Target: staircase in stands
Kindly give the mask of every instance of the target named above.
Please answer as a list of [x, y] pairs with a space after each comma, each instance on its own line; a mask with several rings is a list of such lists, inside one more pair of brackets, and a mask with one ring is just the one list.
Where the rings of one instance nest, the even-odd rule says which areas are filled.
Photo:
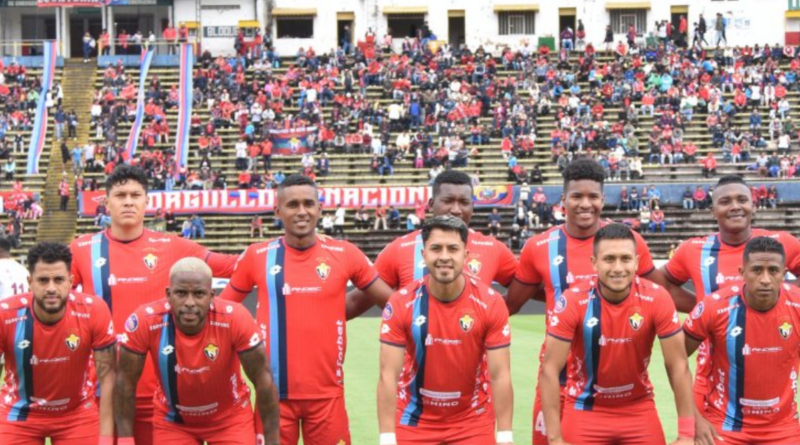
[[[45, 210], [45, 214], [40, 223], [38, 229], [37, 241], [57, 241], [68, 242], [72, 240], [75, 235], [77, 216], [77, 199], [74, 188], [75, 178], [73, 174], [71, 162], [63, 163], [59, 140], [53, 140], [50, 163], [47, 175], [43, 206]], [[70, 151], [77, 146], [82, 147], [89, 141], [90, 131], [90, 124], [87, 120], [93, 99], [93, 81], [96, 74], [97, 66], [91, 63], [84, 64], [82, 59], [67, 59], [65, 63], [62, 81], [62, 85], [64, 97], [62, 107], [65, 113], [74, 110], [79, 119], [75, 138], [67, 138], [66, 142]], [[67, 212], [59, 211], [60, 197], [58, 192], [60, 182], [66, 172], [71, 189]]]

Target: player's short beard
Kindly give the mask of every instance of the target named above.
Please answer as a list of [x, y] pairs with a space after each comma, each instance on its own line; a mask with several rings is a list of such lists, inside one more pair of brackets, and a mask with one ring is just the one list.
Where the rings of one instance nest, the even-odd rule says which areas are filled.
[[60, 298], [60, 304], [55, 308], [50, 308], [46, 307], [43, 301], [44, 297], [40, 298], [34, 298], [36, 305], [45, 312], [52, 315], [57, 314], [62, 311], [65, 307], [67, 303], [67, 298]]

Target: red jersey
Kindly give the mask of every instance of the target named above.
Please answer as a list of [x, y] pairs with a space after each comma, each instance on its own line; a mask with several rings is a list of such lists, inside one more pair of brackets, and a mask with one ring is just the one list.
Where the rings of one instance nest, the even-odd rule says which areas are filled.
[[[739, 269], [742, 265], [744, 249], [747, 241], [735, 246], [722, 243], [718, 233], [714, 233], [707, 236], [688, 239], [680, 244], [673, 257], [666, 265], [666, 271], [678, 282], [692, 281], [698, 302], [722, 287], [727, 287], [726, 282], [729, 283], [741, 280]], [[786, 254], [786, 267], [794, 274], [800, 277], [800, 241], [786, 232], [777, 232], [753, 228], [751, 237], [767, 236], [778, 240], [784, 247]]]
[[629, 294], [624, 301], [614, 304], [605, 300], [593, 280], [582, 283], [566, 291], [548, 320], [548, 335], [572, 343], [567, 369], [567, 380], [564, 392], [567, 399], [577, 410], [590, 411], [596, 406], [614, 406], [627, 405], [653, 398], [653, 388], [647, 372], [655, 336], [663, 339], [679, 333], [681, 329], [678, 315], [670, 295], [665, 289], [644, 279], [636, 278]]
[[113, 346], [116, 341], [113, 324], [107, 306], [94, 296], [74, 292], [68, 297], [64, 318], [52, 325], [45, 325], [36, 318], [33, 308], [34, 300], [33, 294], [29, 293], [14, 296], [0, 301], [0, 353], [5, 353], [5, 380], [0, 393], [0, 414], [9, 422], [25, 421], [36, 416], [62, 415], [84, 404], [93, 404], [92, 383], [89, 378], [89, 362], [93, 351]]
[[[284, 237], [250, 245], [240, 258], [228, 288], [247, 295], [257, 285], [258, 293], [257, 320], [269, 354], [271, 367], [281, 400], [334, 398], [343, 395], [343, 365], [346, 347], [346, 293], [348, 280], [361, 289], [367, 288], [378, 278], [368, 259], [357, 247], [346, 241], [317, 238], [314, 245], [305, 249], [295, 249], [285, 243]], [[222, 296], [227, 299], [230, 294], [227, 289]]]
[[699, 341], [708, 340], [712, 346], [706, 415], [711, 422], [722, 426], [722, 430], [736, 432], [753, 427], [798, 427], [796, 398], [797, 392], [797, 376], [800, 363], [800, 289], [784, 284], [781, 290], [778, 303], [769, 311], [761, 312], [748, 307], [744, 294], [744, 285], [740, 282], [700, 302], [684, 323], [685, 334]]
[[[169, 283], [169, 271], [177, 261], [186, 257], [195, 257], [205, 260], [212, 269], [215, 277], [230, 277], [236, 262], [236, 256], [211, 253], [204, 247], [194, 242], [172, 235], [144, 229], [142, 236], [127, 243], [114, 239], [108, 230], [79, 237], [71, 243], [70, 248], [73, 255], [72, 272], [75, 286], [81, 285], [83, 292], [101, 297], [109, 307], [116, 326], [122, 326], [128, 317], [141, 305], [163, 298]], [[155, 377], [151, 365], [147, 363], [137, 388], [137, 397], [149, 405], [155, 388]]]
[[136, 354], [143, 355], [149, 354], [157, 364], [158, 374], [158, 385], [153, 397], [157, 415], [170, 422], [184, 424], [210, 424], [230, 418], [232, 409], [252, 409], [250, 405], [250, 391], [243, 376], [238, 355], [262, 344], [261, 335], [255, 322], [245, 307], [238, 303], [227, 301], [212, 302], [202, 331], [194, 335], [186, 335], [178, 329], [167, 300], [163, 299], [140, 307], [125, 321], [125, 331], [120, 341], [122, 347]]
[[[418, 230], [396, 239], [386, 246], [376, 260], [375, 267], [383, 281], [393, 288], [398, 289], [407, 286], [412, 282], [427, 276], [428, 271], [421, 254], [423, 247], [421, 230]], [[470, 229], [468, 234], [467, 249], [469, 253], [464, 269], [488, 285], [495, 281], [504, 286], [508, 285], [514, 276], [517, 266], [517, 259], [507, 246], [493, 237], [485, 235]]]
[[511, 339], [508, 310], [502, 298], [487, 285], [473, 278], [467, 278], [465, 288], [455, 301], [442, 302], [429, 295], [426, 277], [394, 293], [384, 309], [380, 342], [407, 349], [397, 395], [397, 420], [399, 424], [411, 426], [422, 424], [469, 422], [479, 416], [487, 416], [494, 421], [494, 412], [489, 395], [488, 373], [483, 363], [487, 349], [509, 347]]
[[[561, 224], [537, 235], [527, 241], [520, 255], [520, 263], [516, 273], [516, 279], [523, 283], [533, 285], [543, 283], [546, 296], [546, 307], [548, 315], [552, 314], [553, 307], [564, 291], [575, 283], [594, 278], [596, 274], [590, 260], [593, 253], [594, 236], [583, 239], [575, 238], [568, 235], [565, 226]], [[636, 274], [640, 276], [649, 274], [654, 268], [651, 254], [645, 241], [637, 231], [631, 231], [635, 237], [639, 266]], [[601, 226], [606, 225], [604, 221]]]

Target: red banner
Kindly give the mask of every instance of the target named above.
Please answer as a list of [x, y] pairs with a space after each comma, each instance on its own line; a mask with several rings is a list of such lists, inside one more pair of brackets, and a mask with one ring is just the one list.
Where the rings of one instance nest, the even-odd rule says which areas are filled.
[[[178, 191], [154, 191], [149, 193], [149, 204], [145, 212], [151, 215], [158, 209], [180, 215], [185, 214], [247, 214], [273, 212], [275, 206], [276, 196], [275, 190], [228, 190]], [[319, 189], [319, 198], [324, 208], [333, 209], [339, 204], [348, 209], [356, 209], [362, 206], [373, 208], [379, 205], [401, 207], [412, 207], [419, 201], [427, 203], [431, 195], [430, 187], [425, 186], [411, 187], [336, 187]], [[476, 187], [474, 200], [475, 206], [508, 206], [514, 204], [514, 188], [509, 185]], [[81, 215], [95, 217], [98, 205], [105, 199], [105, 191], [84, 191], [81, 197]]]

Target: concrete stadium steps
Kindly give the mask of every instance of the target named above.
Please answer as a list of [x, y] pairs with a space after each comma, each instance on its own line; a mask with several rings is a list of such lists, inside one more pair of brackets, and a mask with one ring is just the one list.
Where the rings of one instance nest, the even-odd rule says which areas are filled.
[[[682, 241], [692, 237], [705, 236], [719, 229], [708, 210], [684, 210], [673, 205], [664, 205], [665, 220], [668, 222], [665, 233], [650, 233], [645, 230], [643, 234], [655, 259], [666, 259], [671, 246], [676, 246]], [[248, 245], [260, 241], [257, 234], [255, 238], [250, 238], [250, 223], [251, 215], [202, 215], [206, 225], [206, 238], [198, 241], [214, 251], [236, 254], [242, 252]], [[386, 244], [405, 233], [405, 216], [414, 209], [401, 208], [401, 228], [386, 231], [357, 230], [353, 220], [354, 210], [347, 213], [344, 238], [359, 246], [366, 255], [374, 260]], [[800, 221], [797, 217], [800, 212], [800, 206], [791, 205], [770, 209], [758, 210], [753, 223], [755, 227], [771, 230], [782, 230], [797, 234], [800, 230]], [[488, 234], [488, 216], [491, 210], [487, 208], [476, 208], [470, 225], [474, 230]], [[502, 242], [507, 242], [513, 222], [514, 208], [501, 208], [500, 212], [503, 216], [502, 228], [498, 237]], [[628, 218], [638, 220], [638, 212], [615, 211], [615, 206], [606, 206], [602, 217], [619, 223]], [[274, 215], [271, 213], [262, 215], [265, 239], [279, 236], [283, 233], [274, 227]], [[100, 230], [93, 225], [93, 218], [79, 218], [78, 223], [78, 234], [91, 233]], [[539, 233], [548, 229], [547, 225], [534, 229], [533, 233]], [[182, 224], [186, 217], [178, 217], [178, 228]]]

